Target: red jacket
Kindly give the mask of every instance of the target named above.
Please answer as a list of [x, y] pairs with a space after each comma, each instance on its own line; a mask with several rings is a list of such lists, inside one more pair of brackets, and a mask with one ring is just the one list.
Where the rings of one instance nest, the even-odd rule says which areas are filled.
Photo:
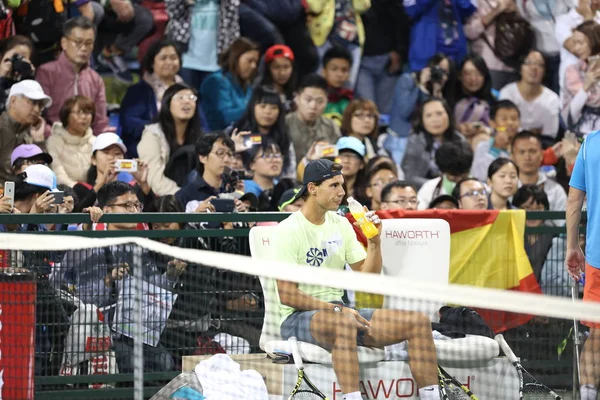
[[106, 101], [105, 86], [103, 81], [99, 74], [87, 65], [77, 74], [72, 64], [62, 52], [57, 60], [44, 64], [37, 69], [36, 79], [42, 87], [45, 93], [52, 98], [52, 106], [45, 111], [45, 117], [46, 121], [45, 134], [46, 137], [50, 136], [52, 124], [59, 121], [59, 112], [62, 106], [67, 99], [75, 95], [83, 95], [90, 98], [95, 105], [96, 109], [95, 119], [92, 126], [95, 135], [108, 131], [115, 131], [109, 127], [109, 122], [106, 109]]

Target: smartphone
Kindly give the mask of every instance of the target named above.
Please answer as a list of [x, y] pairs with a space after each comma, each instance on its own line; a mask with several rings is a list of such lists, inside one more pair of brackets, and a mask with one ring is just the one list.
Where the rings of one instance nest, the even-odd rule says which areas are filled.
[[215, 211], [218, 212], [228, 213], [229, 212], [233, 212], [234, 208], [234, 200], [232, 199], [223, 199], [217, 198], [219, 199], [214, 199], [209, 202], [215, 207]]
[[339, 152], [336, 145], [328, 144], [317, 144], [315, 147], [315, 152], [317, 157], [320, 158], [333, 158], [338, 157], [339, 153]]
[[138, 170], [138, 164], [136, 160], [132, 159], [121, 159], [115, 161], [116, 171], [121, 172], [137, 172]]
[[64, 192], [62, 191], [52, 191], [51, 193], [54, 197], [53, 205], [54, 204], [62, 204], [64, 201]]
[[3, 198], [6, 197], [10, 198], [11, 200], [10, 199], [11, 208], [14, 207], [14, 200], [15, 184], [16, 183], [12, 182], [7, 181], [9, 182], [5, 182], [4, 187]]
[[246, 147], [250, 147], [256, 145], [261, 145], [262, 143], [262, 136], [259, 134], [251, 134], [253, 135], [248, 135], [244, 140], [244, 144]]

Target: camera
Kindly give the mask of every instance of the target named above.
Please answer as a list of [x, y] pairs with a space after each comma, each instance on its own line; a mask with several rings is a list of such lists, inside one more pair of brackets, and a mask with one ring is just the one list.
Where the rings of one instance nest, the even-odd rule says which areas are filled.
[[9, 78], [16, 82], [26, 79], [33, 79], [33, 70], [31, 64], [23, 59], [23, 55], [15, 54], [11, 57], [10, 61], [12, 65], [12, 70], [11, 74]]
[[253, 179], [252, 174], [244, 170], [233, 170], [226, 166], [224, 174], [222, 175], [223, 185], [226, 188], [225, 192], [229, 193], [235, 191], [236, 184], [241, 180], [249, 180]]
[[440, 67], [436, 65], [436, 66], [431, 67], [431, 77], [430, 79], [432, 83], [442, 83], [444, 78], [446, 74], [445, 70]]

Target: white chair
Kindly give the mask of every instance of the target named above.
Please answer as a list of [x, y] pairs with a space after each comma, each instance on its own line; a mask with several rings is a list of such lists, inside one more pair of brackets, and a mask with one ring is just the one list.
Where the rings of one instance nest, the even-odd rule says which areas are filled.
[[[265, 303], [265, 316], [259, 345], [262, 350], [271, 355], [277, 350], [291, 353], [287, 340], [283, 340], [280, 334], [280, 314], [279, 310], [280, 302], [275, 282], [271, 279], [260, 277]], [[273, 239], [276, 232], [276, 226], [259, 226], [251, 229], [249, 235], [250, 250], [253, 258], [266, 260], [273, 259]], [[322, 364], [332, 364], [331, 352], [319, 346], [304, 342], [298, 342], [300, 353], [305, 361]], [[375, 363], [383, 360], [385, 355], [382, 349], [358, 347], [358, 357], [360, 363]]]
[[[450, 264], [450, 227], [447, 221], [439, 219], [408, 219], [383, 219], [382, 224], [382, 239], [383, 275], [419, 281], [418, 280], [448, 285]], [[484, 336], [469, 335], [465, 338], [448, 340], [435, 340], [439, 363], [456, 362], [488, 361], [498, 356], [499, 347], [496, 341]], [[401, 297], [385, 297], [383, 307], [404, 310], [410, 310], [423, 312], [429, 316], [432, 322], [439, 322], [438, 310], [445, 304], [436, 302], [423, 302]]]

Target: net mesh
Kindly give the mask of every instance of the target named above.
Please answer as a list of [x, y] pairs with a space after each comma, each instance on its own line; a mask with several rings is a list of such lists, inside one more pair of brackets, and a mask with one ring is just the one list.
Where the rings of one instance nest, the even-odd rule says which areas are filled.
[[[438, 384], [437, 363], [482, 399], [518, 399], [519, 389], [518, 373], [500, 351], [489, 326], [501, 326], [495, 318], [518, 322], [501, 332], [528, 371], [565, 398], [573, 386], [572, 319], [600, 322], [600, 306], [563, 297], [438, 282], [426, 263], [411, 265], [413, 278], [385, 275], [391, 265], [407, 263], [400, 257], [389, 256], [384, 250], [384, 275], [302, 266], [281, 262], [259, 246], [272, 246], [271, 237], [250, 234], [249, 244], [254, 258], [201, 250], [198, 239], [155, 241], [137, 238], [101, 239], [2, 233], [4, 271], [0, 285], [2, 330], [0, 368], [4, 368], [2, 392], [8, 398], [32, 398], [26, 391], [41, 393], [69, 389], [103, 390], [134, 385], [137, 398], [144, 398], [143, 387], [166, 388], [171, 377], [166, 372], [194, 371], [202, 390], [228, 398], [261, 398], [262, 392], [253, 386], [239, 384], [233, 370], [229, 384], [210, 374], [210, 363], [223, 359], [218, 355], [225, 352], [244, 369], [256, 370], [266, 393], [275, 398], [288, 399], [296, 383], [297, 374], [287, 336], [297, 336], [306, 377], [330, 399], [342, 399], [342, 394], [359, 390], [363, 399], [418, 398], [420, 388]], [[41, 378], [47, 376], [89, 376], [89, 380], [75, 380], [57, 385]], [[318, 294], [325, 305], [298, 291], [300, 287]], [[126, 383], [111, 374], [133, 374], [134, 379]], [[298, 314], [282, 304], [316, 311]], [[7, 390], [21, 390], [15, 396], [6, 395]], [[333, 311], [333, 303], [342, 305], [341, 312]], [[580, 326], [584, 339], [587, 328]], [[8, 321], [20, 321], [9, 327]]]

